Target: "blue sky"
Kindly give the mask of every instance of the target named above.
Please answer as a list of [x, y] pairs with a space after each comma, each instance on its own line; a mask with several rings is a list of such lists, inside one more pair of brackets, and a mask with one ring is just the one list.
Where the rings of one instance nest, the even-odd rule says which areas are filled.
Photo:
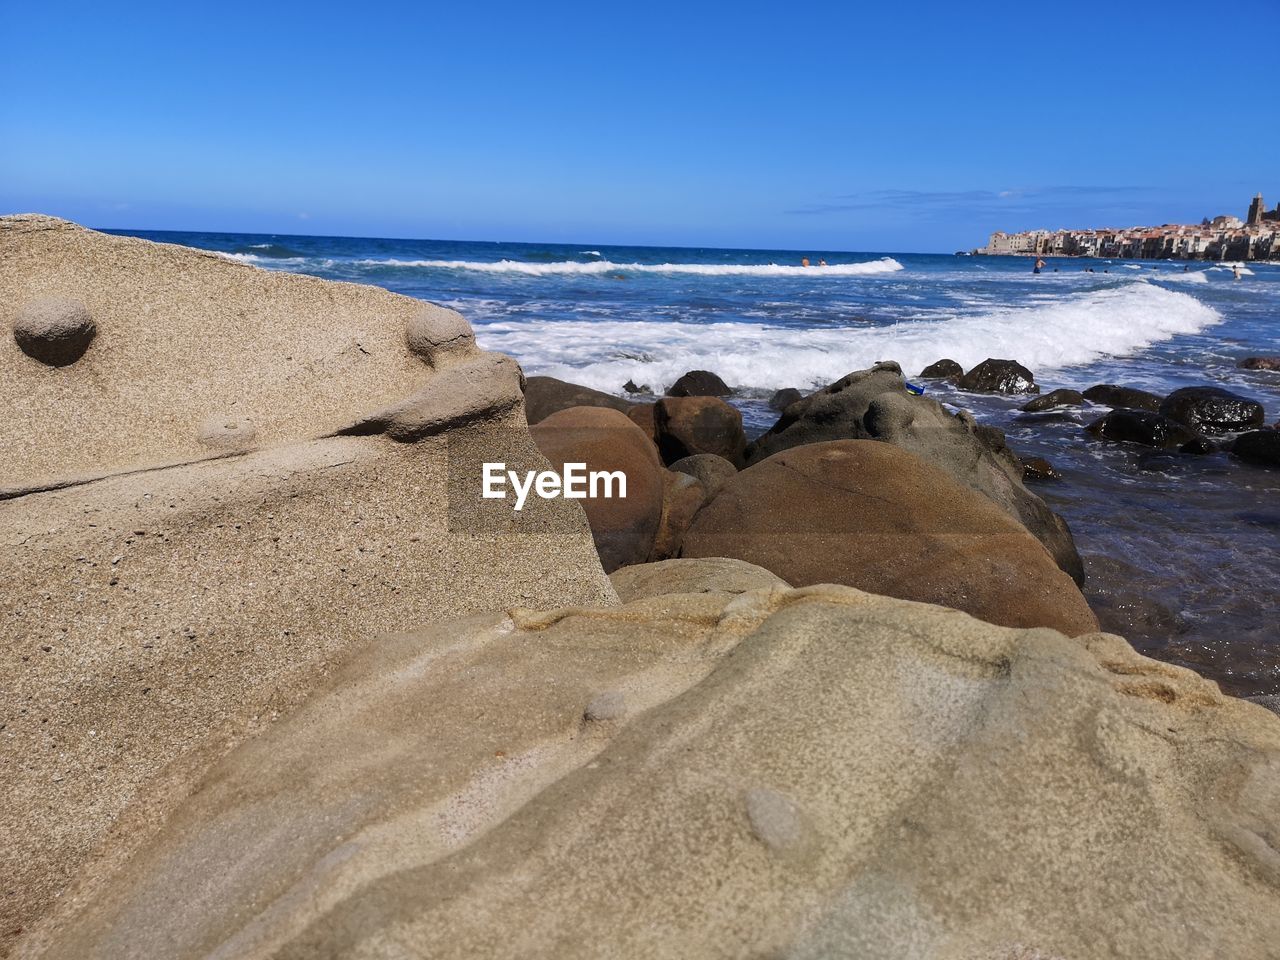
[[1242, 215], [1254, 191], [1280, 202], [1280, 97], [1273, 49], [1280, 35], [1278, 0], [1239, 0], [1225, 7], [1183, 2], [1091, 6], [1025, 3], [583, 4], [68, 3], [0, 0], [0, 210], [56, 213], [93, 226], [413, 237], [950, 252], [980, 244], [991, 230], [1180, 221], [1226, 212]]

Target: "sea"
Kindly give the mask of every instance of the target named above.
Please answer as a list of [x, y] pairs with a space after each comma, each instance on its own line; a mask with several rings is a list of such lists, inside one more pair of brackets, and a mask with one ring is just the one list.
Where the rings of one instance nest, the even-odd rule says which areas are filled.
[[[1054, 259], [1037, 275], [1030, 259], [870, 252], [713, 249], [131, 231], [112, 231], [211, 250], [258, 267], [373, 285], [458, 309], [472, 324], [480, 346], [513, 355], [529, 375], [545, 374], [621, 395], [628, 380], [660, 393], [688, 369], [711, 369], [732, 386], [750, 436], [777, 420], [767, 400], [780, 387], [810, 390], [881, 360], [896, 360], [910, 377], [940, 358], [952, 358], [967, 368], [989, 357], [1016, 359], [1032, 370], [1043, 391], [1113, 383], [1164, 393], [1185, 385], [1216, 385], [1262, 401], [1271, 424], [1280, 419], [1280, 373], [1238, 369], [1244, 356], [1280, 354], [1280, 264], [1229, 265], [1198, 262]], [[1086, 565], [1086, 594], [1106, 629], [1122, 634], [1143, 653], [1196, 669], [1236, 695], [1280, 693], [1280, 470], [1245, 465], [1226, 454], [1184, 456], [1094, 440], [1083, 428], [1106, 408], [1071, 408], [1033, 415], [1018, 410], [1027, 398], [968, 394], [928, 381], [925, 394], [1002, 429], [1018, 455], [1048, 459], [1063, 478], [1033, 487], [1070, 525]]]

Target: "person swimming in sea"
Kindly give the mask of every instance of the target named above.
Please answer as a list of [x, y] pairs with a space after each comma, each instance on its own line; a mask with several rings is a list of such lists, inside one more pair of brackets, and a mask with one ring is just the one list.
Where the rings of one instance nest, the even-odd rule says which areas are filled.
[[1040, 274], [1046, 263], [1043, 258], [1038, 257], [1035, 261], [1033, 269], [1033, 274]]
[[810, 261], [808, 257], [803, 257], [801, 261], [801, 266], [806, 268], [810, 266]]

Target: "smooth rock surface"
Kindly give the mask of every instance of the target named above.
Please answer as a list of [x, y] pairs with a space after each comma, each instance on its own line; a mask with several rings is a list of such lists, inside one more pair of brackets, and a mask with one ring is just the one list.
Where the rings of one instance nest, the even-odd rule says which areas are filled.
[[804, 394], [798, 389], [789, 387], [778, 390], [771, 396], [768, 402], [769, 408], [777, 412], [781, 412], [787, 408], [791, 403], [803, 398]]
[[959, 379], [964, 373], [963, 367], [956, 361], [949, 359], [942, 359], [926, 367], [919, 375], [921, 379]]
[[1134, 388], [1111, 384], [1099, 384], [1084, 390], [1082, 395], [1089, 402], [1114, 408], [1125, 408], [1157, 412], [1164, 398], [1160, 395]]
[[527, 377], [524, 394], [527, 420], [529, 424], [536, 424], [552, 414], [571, 407], [590, 406], [612, 409], [625, 413], [633, 405], [630, 401], [607, 393], [547, 376]]
[[626, 564], [646, 562], [650, 556], [662, 516], [665, 472], [652, 443], [628, 417], [618, 411], [597, 407], [574, 407], [553, 414], [530, 429], [534, 442], [556, 471], [562, 473], [566, 462], [585, 463], [587, 471], [619, 471], [626, 476], [626, 497], [590, 497], [580, 501], [606, 574]]
[[1262, 426], [1266, 423], [1264, 406], [1256, 401], [1217, 387], [1198, 386], [1181, 388], [1168, 395], [1160, 405], [1159, 412], [1163, 415], [1186, 425], [1194, 430], [1210, 434], [1240, 431]]
[[516, 957], [596, 958], [845, 957], [873, 960], [1267, 958], [1280, 940], [1280, 719], [1179, 668], [1143, 658], [1117, 637], [995, 628], [954, 612], [833, 587], [656, 597], [617, 608], [474, 618], [374, 642], [335, 675], [327, 690], [219, 763], [145, 849], [91, 893], [62, 901], [56, 923], [29, 933], [24, 956], [88, 960]]
[[74, 363], [87, 351], [96, 334], [96, 324], [86, 306], [78, 300], [62, 297], [40, 297], [23, 304], [13, 323], [14, 340], [22, 351], [30, 357], [48, 366], [61, 367]]
[[1039, 412], [1065, 406], [1074, 406], [1083, 404], [1086, 400], [1081, 392], [1069, 389], [1057, 389], [1033, 399], [1019, 408], [1025, 412]]
[[1078, 588], [1030, 533], [987, 498], [961, 485], [941, 469], [892, 444], [862, 440], [812, 444], [789, 449], [741, 471], [695, 517], [683, 540], [682, 557], [734, 557], [762, 566], [795, 586], [836, 582], [877, 593], [953, 607], [993, 623], [1014, 626], [1050, 626], [1072, 635], [1096, 630], [1096, 622]]
[[845, 439], [877, 439], [908, 450], [947, 472], [961, 484], [990, 498], [1041, 540], [1063, 570], [1081, 583], [1084, 571], [1068, 525], [1022, 484], [1022, 465], [1007, 447], [1001, 431], [980, 425], [966, 412], [955, 414], [933, 399], [909, 394], [897, 363], [883, 362], [870, 369], [854, 372], [794, 404], [776, 424], [747, 449], [748, 465], [798, 445]]
[[680, 558], [624, 567], [609, 575], [613, 586], [624, 603], [642, 599], [682, 593], [717, 593], [740, 594], [751, 590], [790, 587], [785, 581], [762, 567], [732, 558]]
[[666, 392], [667, 396], [678, 397], [721, 397], [730, 395], [733, 391], [716, 373], [704, 370], [694, 370], [684, 373]]
[[717, 397], [665, 397], [654, 405], [655, 437], [662, 459], [669, 464], [697, 454], [711, 454], [723, 457], [735, 465], [742, 465], [746, 443], [741, 412]]
[[1033, 373], [1015, 360], [988, 358], [961, 376], [956, 382], [960, 389], [975, 392], [986, 392], [1008, 394], [1031, 394], [1040, 392], [1040, 388], [1035, 384]]
[[714, 496], [728, 480], [737, 474], [737, 468], [722, 456], [711, 454], [695, 454], [673, 462], [669, 469], [676, 472], [685, 473], [698, 479], [706, 489], [709, 497]]
[[686, 473], [664, 470], [663, 475], [663, 496], [660, 520], [648, 558], [650, 562], [666, 560], [678, 556], [684, 535], [697, 512], [709, 499], [706, 487], [694, 477]]
[[1101, 439], [1139, 444], [1164, 449], [1178, 449], [1197, 440], [1195, 431], [1183, 424], [1161, 414], [1140, 410], [1123, 408], [1113, 410], [1085, 427], [1089, 433]]

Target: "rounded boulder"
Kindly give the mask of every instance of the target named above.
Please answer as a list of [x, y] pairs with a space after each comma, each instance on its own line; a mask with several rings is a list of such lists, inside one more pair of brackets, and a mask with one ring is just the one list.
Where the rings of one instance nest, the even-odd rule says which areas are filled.
[[581, 501], [604, 571], [610, 572], [624, 565], [645, 562], [651, 553], [663, 511], [665, 474], [652, 442], [626, 415], [618, 411], [599, 407], [574, 407], [552, 414], [529, 429], [536, 445], [555, 470], [562, 473], [565, 463], [585, 463], [587, 471], [620, 471], [626, 475], [626, 497], [590, 497]]
[[1160, 406], [1159, 413], [1198, 431], [1209, 433], [1235, 432], [1262, 426], [1265, 422], [1265, 410], [1261, 403], [1217, 387], [1198, 386], [1178, 389], [1167, 396]]
[[73, 364], [85, 354], [96, 334], [96, 324], [85, 305], [77, 300], [55, 297], [44, 297], [29, 302], [20, 309], [14, 322], [13, 335], [20, 349], [30, 357], [48, 366], [59, 367]]
[[665, 397], [654, 405], [655, 437], [664, 462], [671, 463], [696, 454], [714, 454], [722, 457], [738, 467], [743, 462], [746, 445], [741, 413], [729, 404], [716, 397]]
[[1077, 587], [1034, 536], [983, 495], [960, 485], [942, 470], [893, 444], [864, 440], [844, 440], [800, 446], [778, 453], [739, 473], [695, 518], [684, 538], [683, 557], [734, 557], [763, 567], [795, 586], [837, 582], [873, 593], [952, 607], [994, 624], [1019, 627], [1048, 626], [1072, 636], [1097, 630], [1097, 622]]
[[702, 370], [693, 370], [682, 375], [671, 387], [667, 392], [667, 396], [678, 397], [719, 397], [731, 395], [732, 390], [718, 375], [710, 371]]

